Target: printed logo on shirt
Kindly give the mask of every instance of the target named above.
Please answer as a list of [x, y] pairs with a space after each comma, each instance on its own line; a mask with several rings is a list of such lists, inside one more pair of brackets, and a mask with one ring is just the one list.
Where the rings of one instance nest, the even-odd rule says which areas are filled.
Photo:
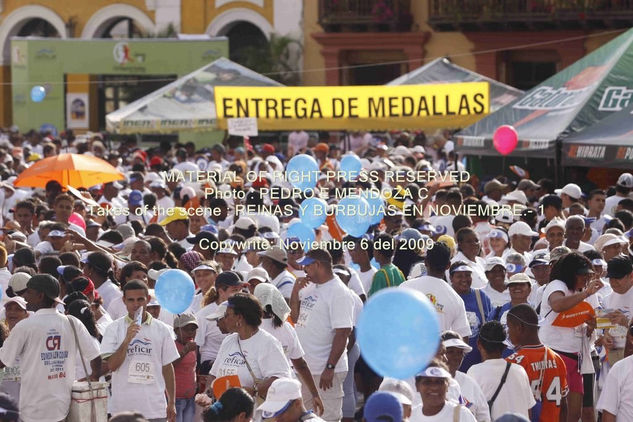
[[127, 356], [152, 356], [152, 344], [151, 339], [147, 338], [141, 339], [135, 339], [129, 344], [127, 352]]
[[59, 335], [52, 335], [47, 338], [46, 342], [46, 346], [47, 350], [51, 351], [54, 350], [58, 350], [60, 349], [61, 341], [61, 336]]
[[50, 329], [44, 345], [47, 351], [40, 353], [40, 358], [45, 368], [48, 368], [48, 374], [47, 376], [48, 380], [58, 379], [66, 377], [66, 370], [65, 366], [68, 355], [68, 350], [61, 350], [61, 335], [56, 329]]
[[237, 375], [238, 371], [238, 368], [242, 367], [246, 365], [245, 360], [243, 355], [239, 351], [229, 354], [225, 358], [218, 375], [219, 376]]
[[310, 295], [312, 296], [308, 296], [301, 301], [299, 318], [296, 325], [300, 327], [305, 325], [309, 314], [316, 304], [318, 300], [318, 297]]
[[437, 297], [432, 294], [428, 293], [430, 294], [427, 294], [428, 299], [429, 299], [439, 313], [442, 313], [443, 311], [443, 305], [438, 303], [437, 298]]
[[479, 331], [480, 321], [478, 316], [475, 312], [471, 312], [467, 311], [466, 314], [471, 330], [472, 333], [471, 336], [475, 336], [478, 335]]

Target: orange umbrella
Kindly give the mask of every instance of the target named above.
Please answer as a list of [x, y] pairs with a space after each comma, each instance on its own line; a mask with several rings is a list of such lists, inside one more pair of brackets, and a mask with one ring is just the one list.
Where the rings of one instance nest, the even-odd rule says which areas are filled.
[[56, 180], [64, 187], [68, 186], [77, 187], [89, 187], [100, 184], [125, 179], [125, 176], [114, 167], [104, 160], [93, 156], [78, 154], [62, 154], [55, 156], [46, 158], [37, 162], [20, 174], [14, 182], [15, 187], [39, 187], [44, 188], [47, 182], [51, 180]]

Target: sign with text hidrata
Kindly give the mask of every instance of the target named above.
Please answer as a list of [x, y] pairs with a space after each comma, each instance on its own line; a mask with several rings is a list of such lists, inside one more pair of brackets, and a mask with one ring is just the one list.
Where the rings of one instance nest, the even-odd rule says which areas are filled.
[[312, 87], [251, 87], [217, 86], [215, 90], [216, 113], [221, 127], [226, 128], [228, 119], [256, 117], [259, 130], [322, 129], [329, 130], [344, 129], [404, 129], [446, 128], [459, 127], [479, 119], [489, 112], [489, 85], [486, 81], [469, 83], [392, 86], [334, 86]]

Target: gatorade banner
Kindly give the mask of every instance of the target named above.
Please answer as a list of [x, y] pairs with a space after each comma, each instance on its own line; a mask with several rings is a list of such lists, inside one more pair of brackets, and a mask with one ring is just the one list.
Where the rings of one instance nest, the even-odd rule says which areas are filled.
[[560, 313], [552, 323], [553, 326], [572, 328], [580, 325], [584, 323], [595, 316], [595, 312], [591, 305], [587, 302], [583, 301], [571, 308]]
[[564, 150], [564, 164], [572, 165], [604, 166], [611, 162], [620, 161], [619, 168], [624, 166], [626, 152], [612, 148], [608, 151], [604, 144], [596, 145], [590, 141], [580, 147], [565, 147], [569, 137], [591, 126], [628, 106], [633, 90], [633, 28], [549, 78], [509, 104], [456, 134], [455, 149], [459, 152], [472, 155], [499, 155], [493, 146], [493, 134], [500, 125], [512, 125], [518, 133], [518, 144], [510, 156], [556, 158], [556, 143], [562, 142]]
[[459, 128], [477, 121], [489, 112], [489, 82], [471, 82], [469, 83], [416, 85], [400, 86], [331, 86], [309, 87], [245, 87], [219, 86], [215, 87], [216, 114], [221, 128], [227, 128], [227, 119], [250, 117], [258, 118], [258, 130], [292, 130], [297, 129], [320, 130], [369, 130]]

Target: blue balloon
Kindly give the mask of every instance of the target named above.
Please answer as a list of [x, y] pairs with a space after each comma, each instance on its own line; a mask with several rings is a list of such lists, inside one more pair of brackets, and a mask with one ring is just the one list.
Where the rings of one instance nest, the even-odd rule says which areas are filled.
[[339, 226], [348, 234], [355, 237], [360, 237], [367, 232], [370, 225], [369, 206], [366, 200], [359, 196], [355, 196], [353, 197], [345, 197], [337, 204], [336, 220]]
[[390, 377], [404, 380], [414, 376], [425, 368], [436, 353], [440, 338], [440, 330], [438, 318], [434, 307], [425, 295], [415, 290], [404, 288], [386, 288], [372, 296], [365, 305], [357, 325], [357, 337], [363, 358], [375, 372], [384, 377]]
[[369, 208], [369, 215], [370, 225], [374, 225], [379, 223], [383, 218], [385, 214], [385, 205], [380, 192], [375, 189], [370, 190], [366, 190], [362, 191], [361, 196], [368, 202]]
[[172, 314], [178, 314], [182, 313], [189, 308], [193, 300], [195, 292], [195, 286], [191, 277], [184, 271], [176, 269], [169, 269], [160, 275], [156, 281], [155, 288], [156, 298], [160, 305]]
[[316, 186], [320, 172], [316, 160], [312, 157], [306, 154], [299, 154], [290, 159], [286, 167], [286, 178], [294, 187], [303, 190], [312, 189]]
[[46, 95], [46, 91], [44, 87], [39, 85], [32, 87], [30, 94], [31, 98], [33, 102], [40, 102], [44, 99]]
[[304, 200], [300, 205], [299, 212], [299, 216], [303, 224], [312, 229], [319, 227], [326, 221], [327, 203], [322, 199], [314, 197]]
[[355, 181], [358, 177], [362, 168], [362, 164], [359, 158], [354, 154], [347, 154], [341, 159], [340, 166], [340, 170], [345, 181]]
[[303, 246], [304, 252], [310, 250], [313, 242], [315, 242], [316, 238], [314, 230], [301, 222], [295, 222], [289, 226], [286, 235], [286, 239], [299, 239]]

